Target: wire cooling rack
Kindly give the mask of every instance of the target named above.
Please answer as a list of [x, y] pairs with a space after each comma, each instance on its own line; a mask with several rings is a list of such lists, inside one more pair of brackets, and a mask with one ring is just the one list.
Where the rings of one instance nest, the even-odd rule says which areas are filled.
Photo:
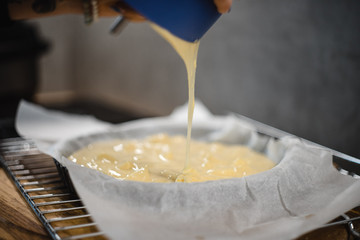
[[[75, 191], [67, 174], [67, 170], [59, 164], [51, 157], [40, 152], [31, 140], [20, 138], [11, 138], [0, 141], [0, 162], [21, 193], [53, 239], [60, 240], [87, 239], [93, 238], [100, 239], [106, 239], [105, 234], [99, 231], [83, 203]], [[322, 228], [327, 228], [339, 225], [344, 225], [348, 233], [348, 239], [360, 240], [360, 234], [354, 224], [355, 222], [359, 223], [360, 219], [360, 206], [354, 210], [343, 214], [333, 221], [323, 226]], [[354, 158], [339, 154], [335, 154], [333, 159], [335, 165], [342, 174], [349, 175], [360, 179], [359, 172], [350, 171], [352, 169], [359, 170], [358, 160]]]
[[49, 156], [42, 153], [38, 150], [32, 141], [21, 138], [12, 138], [0, 141], [0, 163], [14, 182], [18, 189], [42, 223], [49, 234], [53, 239], [60, 240], [87, 239], [96, 237], [96, 239], [106, 239], [103, 233], [98, 230], [95, 222], [91, 219], [91, 215], [86, 210], [86, 208], [79, 197], [74, 190], [69, 179], [66, 175], [66, 171]]

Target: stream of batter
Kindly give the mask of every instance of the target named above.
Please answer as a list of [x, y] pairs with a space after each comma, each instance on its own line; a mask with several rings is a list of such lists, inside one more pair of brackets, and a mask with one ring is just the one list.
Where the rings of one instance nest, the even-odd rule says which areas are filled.
[[102, 172], [119, 179], [152, 182], [196, 182], [238, 177], [242, 177], [264, 171], [273, 167], [274, 163], [263, 155], [259, 154], [244, 146], [227, 146], [217, 143], [204, 143], [191, 140], [191, 134], [195, 97], [194, 99], [195, 79], [199, 41], [193, 43], [182, 40], [156, 25], [151, 26], [164, 38], [168, 41], [184, 61], [187, 70], [188, 84], [188, 116], [187, 137], [179, 136], [170, 136], [163, 134], [151, 136], [146, 139], [134, 140], [117, 140], [106, 142], [95, 143], [71, 155], [69, 159], [76, 163]]
[[197, 62], [198, 51], [199, 47], [200, 41], [190, 42], [183, 40], [175, 36], [166, 30], [158, 26], [159, 25], [152, 24], [153, 29], [159, 33], [163, 38], [167, 40], [183, 60], [187, 71], [188, 85], [188, 119], [187, 134], [186, 155], [184, 168], [184, 172], [191, 170], [190, 153], [191, 141], [191, 134], [193, 117], [195, 101], [195, 81]]

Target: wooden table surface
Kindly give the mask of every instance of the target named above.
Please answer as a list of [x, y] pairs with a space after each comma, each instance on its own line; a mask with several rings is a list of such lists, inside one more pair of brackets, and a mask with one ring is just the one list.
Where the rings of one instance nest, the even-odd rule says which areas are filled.
[[[34, 240], [43, 239], [51, 239], [42, 224], [19, 192], [13, 183], [6, 174], [4, 170], [0, 167], [0, 239], [12, 240], [25, 239], [23, 240], [30, 239]], [[347, 232], [344, 226], [337, 226], [334, 227], [317, 230], [302, 236], [296, 240], [347, 240]], [[102, 236], [101, 239], [105, 239]], [[353, 237], [348, 239], [354, 239]]]
[[4, 170], [0, 168], [0, 228], [0, 239], [12, 239], [16, 240], [23, 239], [31, 239], [35, 240], [42, 239], [51, 239], [43, 226], [25, 200], [19, 192], [13, 182], [9, 179]]

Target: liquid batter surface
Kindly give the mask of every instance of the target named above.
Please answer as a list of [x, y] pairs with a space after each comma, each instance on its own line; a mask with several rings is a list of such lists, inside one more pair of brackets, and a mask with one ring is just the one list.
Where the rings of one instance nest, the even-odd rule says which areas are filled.
[[186, 138], [182, 136], [171, 136], [164, 134], [154, 135], [142, 140], [116, 140], [94, 143], [72, 154], [69, 158], [72, 161], [85, 167], [97, 170], [120, 180], [129, 180], [149, 182], [198, 182], [247, 176], [267, 170], [271, 168], [275, 165], [272, 161], [263, 155], [256, 152], [247, 147], [239, 145], [225, 145], [218, 143], [210, 143], [200, 142], [192, 140], [190, 156], [191, 167], [184, 169], [184, 163], [186, 156]]

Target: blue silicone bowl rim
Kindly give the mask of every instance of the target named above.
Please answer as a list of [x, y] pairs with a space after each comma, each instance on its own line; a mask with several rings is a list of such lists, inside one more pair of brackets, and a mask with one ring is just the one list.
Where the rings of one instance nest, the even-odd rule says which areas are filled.
[[173, 34], [186, 41], [193, 42], [200, 39], [205, 34], [221, 15], [217, 10], [213, 0], [125, 0], [128, 5], [129, 5], [149, 20], [166, 29]]

